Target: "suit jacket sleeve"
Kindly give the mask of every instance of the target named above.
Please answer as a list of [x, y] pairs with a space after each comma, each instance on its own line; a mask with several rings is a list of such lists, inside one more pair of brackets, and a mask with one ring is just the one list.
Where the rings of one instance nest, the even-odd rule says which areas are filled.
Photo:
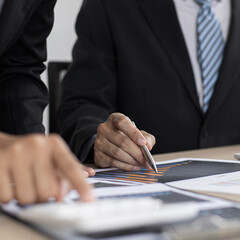
[[[76, 23], [76, 30], [78, 39], [73, 50], [73, 62], [63, 82], [62, 104], [59, 113], [59, 127], [62, 135], [69, 144], [74, 153], [80, 158], [82, 152], [86, 143], [90, 141], [97, 130], [98, 125], [106, 120], [111, 112], [115, 112], [116, 106], [117, 84], [115, 56], [113, 43], [109, 28], [108, 20], [101, 0], [85, 0], [83, 4]], [[87, 163], [92, 159], [92, 153], [88, 156]], [[83, 161], [87, 159], [79, 159]]]
[[55, 0], [41, 0], [30, 15], [26, 13], [26, 18], [21, 25], [20, 28], [14, 29], [9, 29], [9, 31], [18, 31], [18, 38], [14, 40], [0, 58], [0, 130], [4, 132], [15, 134], [21, 134], [39, 132], [44, 132], [44, 128], [42, 124], [42, 117], [43, 111], [48, 102], [48, 95], [46, 87], [40, 78], [40, 74], [44, 71], [45, 67], [43, 63], [46, 59], [46, 39], [51, 30], [53, 22], [53, 9], [55, 4]]

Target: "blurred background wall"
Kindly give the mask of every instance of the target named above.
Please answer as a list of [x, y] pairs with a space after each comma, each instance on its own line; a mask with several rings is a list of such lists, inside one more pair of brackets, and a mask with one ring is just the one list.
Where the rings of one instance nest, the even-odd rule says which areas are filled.
[[[53, 29], [48, 39], [48, 60], [46, 64], [50, 61], [71, 61], [71, 51], [73, 46], [76, 39], [75, 28], [74, 30], [76, 18], [82, 4], [82, 0], [58, 0], [55, 9], [55, 21]], [[44, 113], [44, 119], [43, 121], [46, 128], [46, 132], [48, 132], [48, 107]], [[42, 74], [42, 78], [47, 86], [47, 70]]]

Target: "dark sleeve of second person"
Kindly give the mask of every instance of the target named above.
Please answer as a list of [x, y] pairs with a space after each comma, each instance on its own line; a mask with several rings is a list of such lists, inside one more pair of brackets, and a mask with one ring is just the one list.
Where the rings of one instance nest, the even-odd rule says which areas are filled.
[[[42, 123], [42, 114], [48, 102], [48, 92], [46, 87], [40, 78], [40, 74], [44, 71], [45, 67], [44, 62], [47, 56], [46, 47], [46, 39], [52, 29], [53, 23], [53, 10], [56, 0], [43, 0], [32, 3], [31, 9], [26, 12], [26, 6], [20, 6], [24, 9], [18, 9], [19, 15], [19, 20], [13, 29], [6, 29], [9, 31], [13, 31], [15, 37], [12, 38], [9, 45], [0, 57], [0, 131], [13, 134], [39, 133], [44, 133], [45, 129]], [[12, 12], [3, 12], [3, 14], [12, 14]], [[4, 16], [2, 16], [2, 20], [4, 21]], [[4, 38], [6, 36], [0, 36]]]
[[[93, 158], [92, 154], [88, 154], [88, 159], [81, 157], [81, 153], [89, 149], [93, 144], [94, 136], [96, 133], [98, 125], [103, 122], [108, 118], [109, 114], [116, 111], [117, 82], [116, 71], [116, 67], [113, 42], [110, 34], [107, 16], [104, 11], [104, 7], [101, 0], [85, 0], [83, 4], [76, 23], [76, 30], [78, 39], [73, 50], [73, 62], [63, 82], [62, 102], [58, 116], [60, 132], [63, 137], [68, 143], [73, 151], [81, 161], [90, 162]], [[94, 151], [92, 147], [90, 152]]]

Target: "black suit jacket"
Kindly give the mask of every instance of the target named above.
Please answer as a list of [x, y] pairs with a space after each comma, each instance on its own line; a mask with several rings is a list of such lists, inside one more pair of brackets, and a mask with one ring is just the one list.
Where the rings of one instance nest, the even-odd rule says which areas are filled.
[[5, 0], [5, 2], [2, 13], [0, 17], [0, 131], [17, 134], [36, 132], [44, 132], [44, 128], [42, 124], [42, 113], [48, 102], [48, 98], [47, 89], [40, 79], [40, 75], [45, 68], [43, 63], [46, 59], [46, 39], [52, 27], [53, 21], [53, 8], [56, 0]]
[[62, 135], [69, 143], [74, 152], [79, 156], [86, 142], [96, 131], [98, 124], [104, 122], [111, 112], [122, 112], [131, 118], [141, 130], [143, 129], [156, 136], [156, 145], [152, 152], [159, 153], [201, 148], [240, 143], [240, 13], [240, 0], [232, 0], [232, 11], [231, 26], [218, 81], [207, 113], [203, 115], [199, 102], [196, 90], [194, 77], [189, 56], [177, 16], [173, 1], [167, 0], [85, 0], [79, 15], [76, 26], [78, 40], [73, 51], [73, 62], [63, 84], [63, 96], [59, 119]]

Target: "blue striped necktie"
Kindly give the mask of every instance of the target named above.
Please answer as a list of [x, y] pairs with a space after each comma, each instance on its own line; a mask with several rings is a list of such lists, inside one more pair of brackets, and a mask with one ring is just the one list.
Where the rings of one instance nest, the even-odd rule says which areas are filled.
[[197, 51], [198, 59], [201, 71], [203, 90], [203, 111], [205, 114], [208, 109], [209, 103], [214, 91], [215, 84], [218, 78], [219, 74], [220, 67], [223, 59], [225, 43], [223, 38], [220, 24], [215, 15], [211, 6], [212, 0], [195, 0], [200, 6], [197, 21], [197, 37], [198, 47]]

